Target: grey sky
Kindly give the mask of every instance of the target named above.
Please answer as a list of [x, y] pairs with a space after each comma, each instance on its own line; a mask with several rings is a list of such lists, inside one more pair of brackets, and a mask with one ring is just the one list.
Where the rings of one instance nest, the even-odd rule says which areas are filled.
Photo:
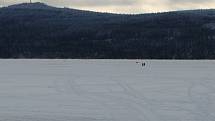
[[[89, 10], [106, 12], [125, 13], [140, 13], [153, 12], [157, 12], [175, 10], [193, 9], [197, 9], [212, 8], [215, 6], [215, 0], [33, 0], [31, 1], [38, 2], [43, 2], [49, 4], [53, 6], [64, 7], [69, 7], [73, 8]], [[30, 1], [28, 0], [0, 0], [0, 4], [5, 6], [8, 5], [16, 3], [20, 3]]]

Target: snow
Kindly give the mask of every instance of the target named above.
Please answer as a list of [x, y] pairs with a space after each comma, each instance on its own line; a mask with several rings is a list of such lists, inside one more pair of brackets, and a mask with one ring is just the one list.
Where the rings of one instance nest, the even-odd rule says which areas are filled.
[[[0, 60], [0, 121], [214, 121], [215, 117], [215, 61], [202, 60], [200, 61], [152, 60]], [[146, 62], [146, 66], [142, 67], [141, 63], [135, 63], [138, 62]]]

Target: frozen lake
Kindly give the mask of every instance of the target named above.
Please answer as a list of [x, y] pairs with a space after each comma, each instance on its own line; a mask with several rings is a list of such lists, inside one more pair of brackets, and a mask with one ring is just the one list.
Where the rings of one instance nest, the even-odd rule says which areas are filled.
[[143, 67], [134, 60], [0, 60], [0, 121], [215, 121], [215, 61], [153, 61], [145, 60], [147, 66]]

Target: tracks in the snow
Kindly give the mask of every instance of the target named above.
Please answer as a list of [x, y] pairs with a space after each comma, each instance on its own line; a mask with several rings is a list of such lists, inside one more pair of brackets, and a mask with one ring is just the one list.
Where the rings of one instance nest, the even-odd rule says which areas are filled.
[[211, 107], [213, 104], [214, 100], [212, 100], [212, 98], [210, 94], [215, 94], [215, 88], [211, 82], [206, 80], [207, 81], [200, 81], [192, 82], [189, 87], [188, 90], [188, 95], [191, 101], [195, 107], [195, 111], [192, 111], [193, 113], [195, 112], [195, 116], [197, 121], [214, 121], [215, 117], [213, 114], [212, 116], [211, 108], [215, 108], [215, 107]]
[[[210, 107], [214, 105], [213, 100], [215, 98], [210, 96], [215, 93], [215, 88], [212, 81], [191, 81], [189, 86], [187, 85], [188, 90], [187, 93], [188, 98], [186, 103], [191, 107], [187, 108], [183, 106], [184, 107], [178, 107], [183, 104], [183, 99], [177, 101], [169, 102], [173, 105], [168, 105], [168, 101], [166, 102], [159, 102], [159, 100], [152, 100], [136, 89], [129, 83], [125, 81], [120, 79], [116, 79], [113, 77], [86, 77], [84, 78], [80, 76], [73, 76], [73, 78], [68, 77], [66, 80], [56, 81], [55, 82], [56, 91], [59, 93], [70, 96], [72, 94], [98, 103], [98, 105], [104, 109], [105, 113], [103, 117], [104, 121], [120, 121], [124, 118], [119, 117], [118, 113], [122, 112], [126, 114], [132, 113], [133, 116], [135, 116], [135, 121], [164, 121], [163, 115], [155, 109], [159, 108], [163, 108], [160, 106], [165, 106], [167, 110], [171, 109], [183, 112], [187, 112], [188, 114], [192, 114], [195, 118], [196, 121], [213, 121], [215, 118], [211, 111], [213, 111], [215, 107]], [[119, 107], [123, 108], [125, 110], [119, 110]], [[118, 89], [112, 89], [116, 87]]]

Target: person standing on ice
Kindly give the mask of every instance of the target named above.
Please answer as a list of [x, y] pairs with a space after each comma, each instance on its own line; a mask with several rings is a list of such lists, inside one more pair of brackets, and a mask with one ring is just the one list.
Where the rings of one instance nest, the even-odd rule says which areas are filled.
[[145, 61], [143, 64], [142, 62], [142, 67], [146, 66], [146, 65]]

